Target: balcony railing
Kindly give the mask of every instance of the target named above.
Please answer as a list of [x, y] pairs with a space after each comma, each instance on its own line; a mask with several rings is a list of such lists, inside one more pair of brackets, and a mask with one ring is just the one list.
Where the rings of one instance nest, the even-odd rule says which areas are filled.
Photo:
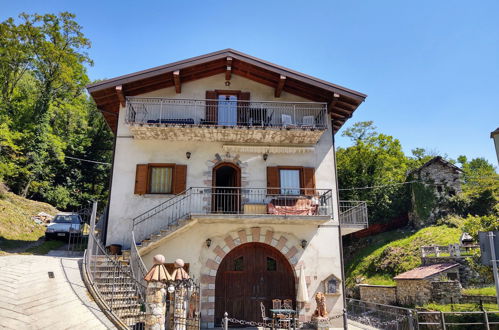
[[361, 225], [366, 226], [368, 223], [368, 216], [367, 203], [364, 201], [339, 201], [339, 218], [341, 224], [346, 225]]
[[133, 219], [133, 228], [136, 241], [141, 241], [152, 234], [176, 225], [181, 220], [192, 215], [227, 214], [238, 215], [297, 216], [332, 216], [332, 192], [328, 189], [309, 189], [283, 190], [279, 188], [245, 188], [223, 187], [193, 187], [186, 190], [184, 194], [177, 195], [156, 206]]
[[224, 100], [184, 99], [175, 99], [148, 97], [127, 97], [126, 105], [127, 111], [125, 121], [129, 124], [156, 125], [181, 125], [237, 127], [272, 128], [327, 129], [327, 104], [312, 102], [283, 102], [243, 100]]

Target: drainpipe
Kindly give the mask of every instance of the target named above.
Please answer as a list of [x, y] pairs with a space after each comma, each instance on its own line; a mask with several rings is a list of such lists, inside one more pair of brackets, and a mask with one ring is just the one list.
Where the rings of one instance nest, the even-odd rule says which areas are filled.
[[347, 314], [346, 291], [346, 286], [345, 282], [346, 280], [344, 268], [343, 252], [342, 233], [342, 229], [339, 217], [339, 191], [337, 171], [335, 144], [334, 125], [333, 127], [334, 119], [331, 119], [332, 137], [333, 156], [334, 162], [335, 179], [337, 204], [338, 218], [338, 233], [340, 253], [340, 258], [341, 274], [342, 278], [341, 281], [342, 285], [343, 309], [343, 328], [348, 330]]

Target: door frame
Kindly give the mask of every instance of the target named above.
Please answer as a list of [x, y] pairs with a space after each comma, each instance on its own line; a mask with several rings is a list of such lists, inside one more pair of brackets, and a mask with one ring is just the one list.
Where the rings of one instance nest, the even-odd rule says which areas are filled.
[[241, 168], [237, 164], [230, 162], [221, 162], [213, 167], [212, 172], [212, 199], [211, 212], [216, 214], [217, 210], [217, 195], [218, 197], [217, 190], [217, 178], [216, 174], [219, 169], [226, 166], [230, 167], [235, 170], [235, 182], [234, 186], [235, 190], [235, 199], [236, 213], [240, 213], [241, 207]]

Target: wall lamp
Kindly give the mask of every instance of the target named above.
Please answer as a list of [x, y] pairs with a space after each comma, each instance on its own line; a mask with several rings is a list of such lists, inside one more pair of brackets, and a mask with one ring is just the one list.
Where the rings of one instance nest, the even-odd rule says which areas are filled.
[[306, 241], [308, 240], [302, 240], [301, 243], [301, 247], [304, 248], [305, 248], [308, 242]]
[[211, 245], [212, 241], [209, 237], [207, 240], [206, 238], [206, 246], [209, 248]]
[[265, 153], [263, 155], [263, 160], [266, 161], [268, 157], [268, 155], [269, 154]]
[[191, 152], [186, 152], [186, 156], [188, 160], [189, 159], [191, 158]]

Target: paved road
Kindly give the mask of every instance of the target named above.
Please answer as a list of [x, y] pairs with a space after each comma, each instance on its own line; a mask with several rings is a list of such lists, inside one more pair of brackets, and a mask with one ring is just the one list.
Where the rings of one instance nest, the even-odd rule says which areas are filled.
[[[92, 300], [81, 279], [79, 267], [80, 258], [69, 258], [58, 256], [7, 255], [0, 258], [0, 329], [111, 329], [115, 328]], [[54, 278], [49, 278], [48, 272], [54, 272]]]

